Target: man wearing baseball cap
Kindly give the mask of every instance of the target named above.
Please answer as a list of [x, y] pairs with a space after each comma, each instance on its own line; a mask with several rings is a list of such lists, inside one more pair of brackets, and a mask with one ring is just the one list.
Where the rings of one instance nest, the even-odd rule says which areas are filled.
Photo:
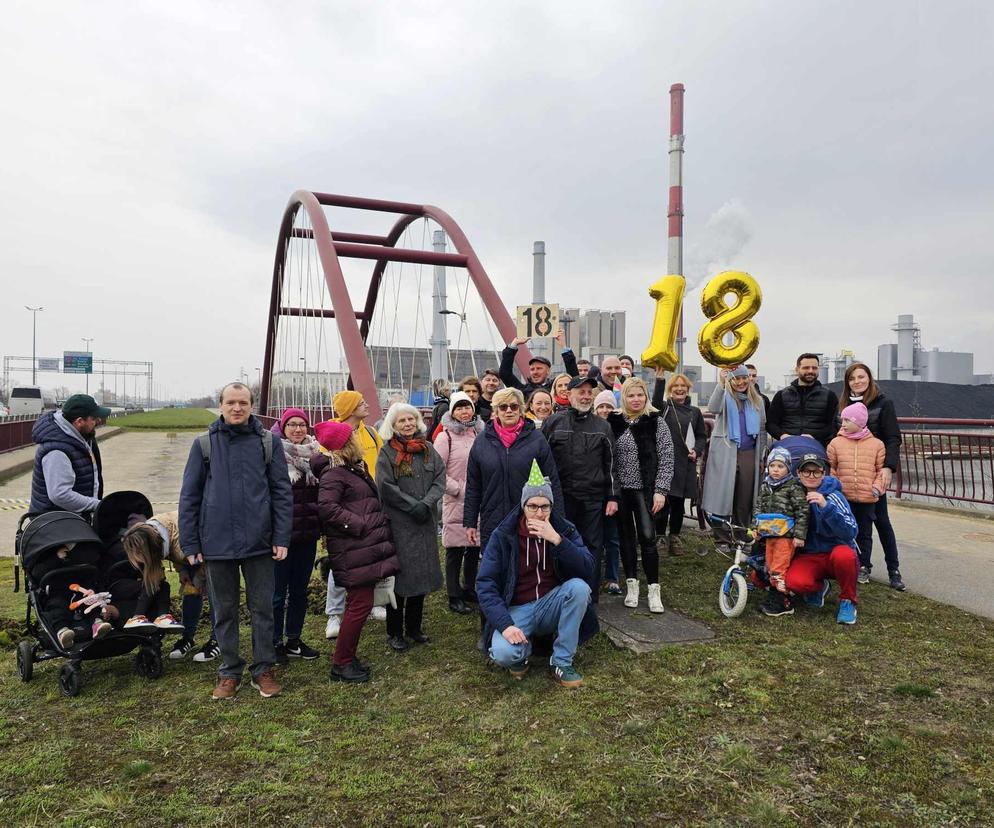
[[595, 588], [591, 599], [597, 604], [603, 554], [604, 519], [618, 511], [612, 475], [613, 434], [608, 423], [593, 412], [593, 397], [598, 382], [588, 375], [573, 377], [568, 386], [569, 406], [550, 416], [543, 425], [542, 434], [549, 442], [559, 472], [566, 516], [576, 527], [595, 562]]
[[850, 625], [856, 623], [858, 557], [855, 549], [858, 526], [842, 490], [840, 481], [827, 473], [827, 461], [818, 453], [803, 454], [797, 464], [797, 476], [805, 490], [810, 512], [805, 544], [795, 555], [785, 575], [786, 590], [798, 595], [804, 595], [807, 605], [818, 609], [824, 605], [825, 598], [831, 587], [830, 578], [838, 581], [840, 596], [837, 623]]
[[[527, 342], [527, 338], [516, 337], [502, 352], [499, 374], [501, 380], [506, 387], [520, 389], [526, 401], [534, 390], [541, 389], [552, 392], [551, 361], [543, 356], [533, 356], [529, 362], [529, 379], [523, 382], [514, 375], [513, 367], [518, 348]], [[565, 346], [565, 336], [561, 327], [554, 338], [560, 346], [564, 366], [567, 373], [574, 377], [578, 376], [579, 372], [573, 351]]]
[[95, 434], [99, 421], [107, 418], [111, 413], [109, 408], [99, 406], [93, 397], [85, 394], [77, 394], [68, 398], [60, 411], [48, 412], [39, 417], [32, 430], [32, 439], [37, 446], [32, 481], [32, 492], [29, 510], [31, 514], [55, 511], [66, 511], [87, 515], [98, 505], [103, 493], [102, 464]]

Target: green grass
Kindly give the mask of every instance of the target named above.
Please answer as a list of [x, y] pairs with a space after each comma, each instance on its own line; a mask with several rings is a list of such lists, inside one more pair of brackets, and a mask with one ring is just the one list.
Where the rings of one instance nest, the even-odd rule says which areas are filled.
[[[233, 704], [209, 700], [216, 666], [167, 661], [164, 678], [150, 683], [135, 676], [129, 656], [84, 664], [86, 680], [80, 697], [64, 700], [56, 688], [57, 662], [37, 665], [30, 685], [17, 681], [12, 648], [0, 651], [0, 824], [89, 825], [525, 825], [834, 826], [991, 825], [994, 811], [994, 729], [991, 725], [994, 623], [874, 583], [863, 589], [857, 626], [835, 625], [833, 595], [823, 611], [799, 610], [792, 618], [768, 619], [755, 613], [756, 596], [743, 616], [729, 621], [718, 614], [714, 595], [726, 561], [713, 554], [662, 561], [663, 603], [712, 626], [716, 639], [641, 656], [615, 649], [603, 634], [584, 646], [576, 663], [588, 683], [575, 692], [551, 684], [538, 663], [521, 684], [484, 665], [474, 649], [477, 619], [449, 614], [440, 593], [426, 603], [426, 627], [434, 643], [398, 656], [387, 649], [382, 622], [367, 623], [359, 656], [373, 667], [373, 682], [356, 687], [329, 684], [327, 660], [291, 664], [283, 674], [284, 696], [264, 701], [246, 683]], [[0, 580], [0, 616], [22, 617], [23, 597], [10, 595], [7, 573]], [[305, 639], [328, 653], [317, 605], [307, 619]]]
[[191, 408], [174, 408], [146, 412], [111, 418], [108, 424], [126, 429], [145, 430], [185, 430], [206, 428], [212, 422], [217, 419], [217, 415], [207, 409]]

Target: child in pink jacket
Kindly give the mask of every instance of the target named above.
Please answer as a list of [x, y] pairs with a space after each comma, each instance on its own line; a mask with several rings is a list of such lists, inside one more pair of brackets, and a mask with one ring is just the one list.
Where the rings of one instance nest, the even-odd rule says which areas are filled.
[[870, 560], [870, 543], [876, 503], [885, 489], [883, 475], [886, 446], [867, 429], [868, 411], [863, 403], [855, 403], [842, 410], [842, 426], [837, 437], [830, 442], [827, 452], [832, 475], [839, 479], [858, 526], [857, 542], [860, 561], [859, 583], [867, 583], [872, 566]]

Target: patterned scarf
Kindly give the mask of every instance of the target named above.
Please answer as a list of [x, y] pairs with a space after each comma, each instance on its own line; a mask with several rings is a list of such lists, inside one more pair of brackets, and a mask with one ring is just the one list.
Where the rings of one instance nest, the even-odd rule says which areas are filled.
[[395, 435], [388, 444], [398, 453], [395, 463], [399, 476], [409, 476], [413, 474], [412, 462], [416, 454], [423, 453], [427, 462], [429, 449], [425, 437], [421, 435], [408, 439]]
[[307, 486], [318, 486], [318, 481], [311, 471], [310, 460], [318, 450], [320, 446], [312, 435], [307, 435], [302, 443], [295, 444], [286, 439], [282, 440], [283, 447], [291, 483], [296, 483], [303, 477]]

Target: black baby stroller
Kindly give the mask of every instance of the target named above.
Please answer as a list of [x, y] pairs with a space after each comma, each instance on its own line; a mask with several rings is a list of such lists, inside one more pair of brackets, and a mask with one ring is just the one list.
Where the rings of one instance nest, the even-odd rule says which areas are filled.
[[[120, 550], [120, 537], [129, 513], [151, 516], [151, 504], [138, 492], [117, 492], [105, 498], [95, 512], [93, 526], [78, 514], [60, 511], [21, 517], [14, 547], [25, 577], [27, 639], [20, 641], [17, 648], [17, 669], [22, 682], [31, 681], [34, 663], [57, 658], [67, 659], [59, 674], [60, 689], [65, 696], [76, 696], [82, 687], [82, 661], [115, 657], [139, 649], [135, 657], [135, 666], [139, 674], [151, 679], [158, 678], [162, 672], [161, 641], [164, 633], [151, 630], [114, 630], [100, 639], [79, 638], [67, 649], [59, 645], [57, 623], [82, 628], [94, 619], [80, 608], [70, 615], [71, 583], [111, 592], [113, 605], [119, 609], [121, 622], [128, 617], [136, 602], [138, 591], [138, 574]], [[15, 571], [15, 592], [20, 587]], [[60, 550], [67, 556], [63, 561], [58, 556]]]

